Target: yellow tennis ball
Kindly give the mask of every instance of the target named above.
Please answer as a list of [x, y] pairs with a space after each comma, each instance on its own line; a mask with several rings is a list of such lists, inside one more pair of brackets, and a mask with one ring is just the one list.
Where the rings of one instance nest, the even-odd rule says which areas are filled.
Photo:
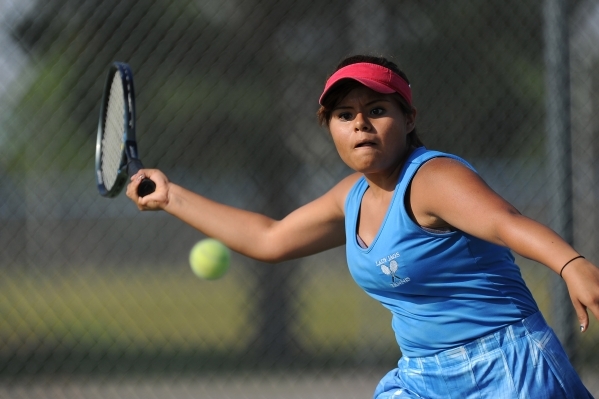
[[230, 263], [230, 250], [218, 240], [208, 238], [200, 241], [193, 246], [190, 252], [189, 260], [192, 269], [195, 274], [203, 279], [212, 280], [220, 278], [228, 271]]

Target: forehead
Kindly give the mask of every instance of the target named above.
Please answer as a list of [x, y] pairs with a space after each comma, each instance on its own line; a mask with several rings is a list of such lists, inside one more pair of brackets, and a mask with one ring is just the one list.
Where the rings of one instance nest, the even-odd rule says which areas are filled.
[[379, 93], [363, 85], [359, 85], [352, 89], [336, 104], [335, 108], [354, 105], [356, 103], [360, 103], [360, 104], [373, 102], [376, 101], [391, 101], [391, 95], [387, 94]]

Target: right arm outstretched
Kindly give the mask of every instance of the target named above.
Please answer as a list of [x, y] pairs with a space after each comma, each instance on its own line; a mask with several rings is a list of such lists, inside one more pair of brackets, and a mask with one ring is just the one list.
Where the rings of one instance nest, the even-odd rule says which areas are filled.
[[[133, 200], [140, 210], [163, 210], [176, 217], [210, 237], [220, 240], [231, 249], [246, 256], [262, 261], [274, 263], [310, 255], [345, 244], [344, 211], [344, 202], [348, 191], [358, 176], [353, 175], [343, 180], [324, 195], [294, 211], [281, 220], [276, 220], [263, 215], [225, 205], [206, 198], [168, 181], [165, 175], [158, 170], [144, 169], [131, 178], [131, 182], [127, 188], [127, 196]], [[142, 176], [148, 177], [156, 183], [156, 191], [145, 197], [137, 197], [137, 189]]]

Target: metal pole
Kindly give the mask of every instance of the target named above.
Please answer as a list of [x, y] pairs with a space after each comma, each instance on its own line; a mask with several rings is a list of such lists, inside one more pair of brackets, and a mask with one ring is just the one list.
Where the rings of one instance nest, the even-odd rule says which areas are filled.
[[[573, 244], [572, 176], [570, 124], [570, 90], [569, 67], [568, 6], [568, 0], [546, 0], [544, 4], [544, 24], [546, 81], [546, 131], [549, 198], [551, 202], [550, 227], [569, 243]], [[558, 275], [553, 275], [551, 281], [552, 305], [551, 324], [568, 354], [572, 357], [575, 349], [574, 328], [575, 314], [565, 285]]]

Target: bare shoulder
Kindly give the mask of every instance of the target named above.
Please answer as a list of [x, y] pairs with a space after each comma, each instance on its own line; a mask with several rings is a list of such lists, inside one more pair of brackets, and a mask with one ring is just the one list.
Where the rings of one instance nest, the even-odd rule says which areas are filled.
[[345, 199], [350, 190], [355, 184], [360, 177], [364, 176], [360, 173], [353, 173], [340, 181], [331, 191], [335, 192], [336, 195], [340, 196], [343, 201], [345, 201]]
[[[294, 230], [298, 226], [304, 226], [306, 231], [309, 231], [311, 235], [317, 232], [329, 229], [335, 233], [341, 241], [344, 239], [345, 201], [349, 191], [361, 175], [359, 174], [353, 174], [343, 179], [339, 182], [323, 195], [297, 209], [283, 219], [281, 224], [284, 226], [293, 226]], [[307, 232], [301, 234], [306, 237]]]
[[468, 166], [462, 162], [456, 159], [448, 157], [435, 157], [426, 162], [421, 166], [420, 171], [425, 170], [430, 172], [439, 171], [446, 171], [447, 169], [458, 170], [465, 169], [463, 170], [472, 171]]
[[468, 231], [468, 226], [463, 221], [473, 222], [472, 216], [477, 214], [479, 219], [487, 218], [494, 214], [514, 213], [518, 211], [499, 195], [473, 170], [458, 160], [446, 157], [433, 158], [422, 166], [412, 180], [410, 195], [411, 209], [416, 218], [423, 225], [428, 226], [428, 223], [439, 223], [440, 220], [464, 231]]
[[357, 180], [363, 176], [361, 173], [352, 173], [352, 174], [346, 177], [339, 182], [334, 188], [335, 190], [339, 190], [347, 195], [347, 194], [351, 188], [357, 181]]
[[353, 173], [343, 179], [339, 182], [328, 192], [322, 197], [327, 199], [333, 201], [341, 212], [344, 212], [344, 207], [346, 198], [350, 190], [359, 178], [363, 175], [359, 173]]
[[447, 157], [438, 157], [430, 160], [422, 165], [414, 177], [413, 182], [413, 186], [423, 186], [430, 188], [437, 186], [437, 185], [452, 184], [474, 180], [482, 182], [481, 177], [461, 161]]

